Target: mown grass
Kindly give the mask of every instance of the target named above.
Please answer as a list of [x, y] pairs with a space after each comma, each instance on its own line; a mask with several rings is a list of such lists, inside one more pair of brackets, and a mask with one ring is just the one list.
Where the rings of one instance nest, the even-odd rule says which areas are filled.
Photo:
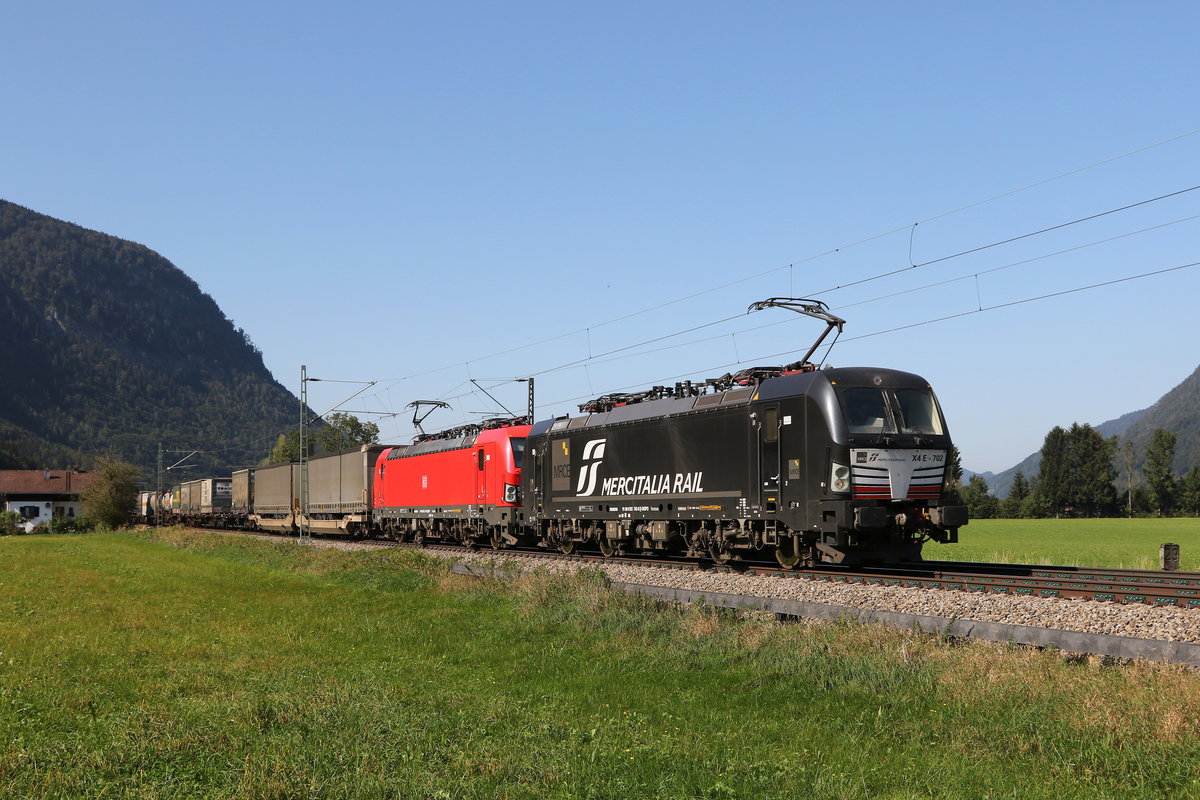
[[1165, 519], [1103, 519], [973, 520], [959, 532], [959, 543], [951, 545], [926, 544], [922, 553], [926, 559], [970, 561], [1159, 569], [1159, 545], [1170, 542], [1179, 544], [1181, 549], [1181, 569], [1200, 570], [1200, 518], [1169, 518]]
[[847, 624], [777, 624], [771, 617], [672, 607], [618, 595], [594, 572], [570, 578], [539, 575], [511, 583], [454, 577], [443, 563], [406, 551], [349, 553], [177, 530], [164, 534], [0, 539], [0, 793], [1, 797], [276, 798], [1107, 798], [1200, 796], [1200, 677], [1184, 669], [1142, 664], [1120, 666], [994, 645], [960, 645], [934, 637]]

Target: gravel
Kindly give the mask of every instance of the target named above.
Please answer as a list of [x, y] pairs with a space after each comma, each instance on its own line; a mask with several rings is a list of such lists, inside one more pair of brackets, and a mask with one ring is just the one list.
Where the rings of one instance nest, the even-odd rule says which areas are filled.
[[[1200, 644], [1200, 609], [1023, 596], [984, 594], [964, 591], [838, 583], [826, 581], [682, 570], [634, 564], [597, 564], [590, 562], [549, 559], [509, 553], [425, 550], [427, 554], [456, 559], [466, 563], [501, 566], [511, 562], [524, 572], [542, 568], [553, 573], [571, 573], [584, 566], [601, 568], [615, 581], [748, 596], [791, 599], [832, 605], [985, 622], [993, 622], [1100, 634]], [[313, 544], [350, 549], [371, 549], [378, 544], [317, 539]]]

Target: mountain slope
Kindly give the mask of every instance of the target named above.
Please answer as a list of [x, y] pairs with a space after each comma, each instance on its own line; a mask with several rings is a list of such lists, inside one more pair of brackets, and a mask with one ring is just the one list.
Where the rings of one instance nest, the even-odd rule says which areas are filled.
[[1174, 466], [1176, 473], [1186, 473], [1191, 467], [1200, 463], [1200, 366], [1189, 377], [1161, 398], [1139, 419], [1129, 427], [1122, 438], [1133, 442], [1136, 455], [1136, 468], [1140, 469], [1144, 462], [1146, 448], [1155, 430], [1161, 428], [1171, 431], [1177, 438]]
[[97, 455], [110, 451], [139, 465], [149, 477], [156, 460], [158, 442], [168, 449], [201, 449], [207, 451], [198, 461], [197, 475], [257, 461], [269, 448], [275, 435], [292, 421], [297, 409], [297, 400], [268, 373], [260, 354], [192, 279], [158, 254], [141, 245], [64, 222], [0, 200], [0, 343], [0, 373], [4, 378], [0, 399], [0, 451], [41, 462], [38, 466], [65, 466], [64, 460], [85, 464]]
[[[1145, 450], [1155, 430], [1162, 427], [1177, 436], [1174, 466], [1176, 474], [1185, 474], [1192, 466], [1200, 464], [1200, 366], [1190, 376], [1147, 409], [1131, 412], [1096, 426], [1096, 430], [1106, 437], [1117, 436], [1123, 449], [1125, 441], [1132, 441], [1135, 449], [1134, 477], [1137, 482], [1145, 457]], [[1040, 449], [1012, 468], [996, 474], [984, 473], [984, 477], [996, 497], [1007, 497], [1015, 472], [1020, 471], [1028, 478], [1036, 477], [1040, 467], [1041, 454]], [[1119, 473], [1125, 474], [1123, 458], [1119, 453], [1114, 460]], [[1061, 426], [1066, 427], [1075, 421], [1066, 421]]]

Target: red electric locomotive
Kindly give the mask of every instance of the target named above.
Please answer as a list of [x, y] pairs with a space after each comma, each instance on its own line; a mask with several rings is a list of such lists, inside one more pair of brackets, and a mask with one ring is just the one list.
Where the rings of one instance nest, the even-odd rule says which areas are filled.
[[485, 543], [497, 547], [518, 542], [510, 531], [520, 504], [520, 471], [526, 436], [531, 428], [526, 417], [498, 419], [419, 437], [413, 444], [385, 449], [376, 462], [374, 510], [375, 527], [396, 540], [411, 540], [420, 543], [432, 538], [472, 545]]

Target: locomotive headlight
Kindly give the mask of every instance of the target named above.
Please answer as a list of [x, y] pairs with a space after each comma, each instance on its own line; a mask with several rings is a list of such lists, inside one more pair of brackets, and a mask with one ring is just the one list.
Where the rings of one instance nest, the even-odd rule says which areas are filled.
[[831, 476], [829, 484], [831, 491], [842, 493], [849, 491], [850, 487], [850, 471], [848, 467], [834, 462], [831, 466]]
[[504, 502], [509, 503], [517, 504], [519, 493], [518, 485], [509, 484], [505, 484]]

